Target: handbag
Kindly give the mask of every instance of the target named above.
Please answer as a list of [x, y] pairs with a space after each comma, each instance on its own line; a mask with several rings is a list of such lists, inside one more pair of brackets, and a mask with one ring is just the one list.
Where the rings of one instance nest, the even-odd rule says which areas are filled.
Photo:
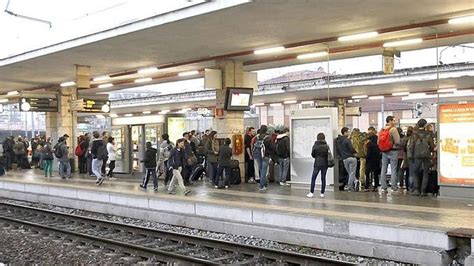
[[328, 167], [332, 168], [333, 167], [335, 166], [335, 161], [333, 156], [330, 150], [328, 148], [327, 162], [328, 160]]

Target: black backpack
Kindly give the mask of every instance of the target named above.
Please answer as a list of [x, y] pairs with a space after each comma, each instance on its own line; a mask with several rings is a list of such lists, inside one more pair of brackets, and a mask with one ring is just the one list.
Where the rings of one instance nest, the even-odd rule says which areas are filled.
[[414, 145], [414, 150], [413, 155], [415, 159], [427, 159], [431, 158], [431, 151], [430, 142], [431, 134], [427, 132], [423, 131], [416, 134], [415, 133], [415, 137], [412, 141]]
[[97, 149], [97, 159], [102, 160], [107, 160], [108, 158], [108, 153], [105, 145], [100, 145]]
[[60, 143], [57, 143], [54, 147], [54, 154], [56, 158], [61, 158], [63, 156], [61, 147]]

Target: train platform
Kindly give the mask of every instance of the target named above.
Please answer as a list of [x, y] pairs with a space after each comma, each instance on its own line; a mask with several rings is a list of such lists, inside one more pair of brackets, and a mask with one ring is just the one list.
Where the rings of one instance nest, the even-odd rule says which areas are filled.
[[[0, 179], [0, 197], [37, 202], [155, 221], [213, 231], [256, 237], [367, 256], [406, 262], [439, 265], [446, 263], [453, 255], [453, 250], [459, 249], [460, 237], [474, 243], [469, 233], [453, 235], [452, 231], [474, 232], [474, 201], [467, 200], [433, 197], [414, 197], [403, 194], [380, 194], [376, 192], [326, 192], [325, 198], [319, 198], [319, 193], [315, 192], [315, 198], [305, 198], [307, 191], [280, 186], [276, 183], [271, 183], [268, 191], [260, 192], [255, 184], [243, 184], [224, 189], [215, 189], [207, 182], [199, 181], [190, 186], [191, 193], [187, 196], [181, 194], [171, 195], [166, 193], [161, 181], [159, 192], [154, 192], [151, 185], [147, 191], [139, 190], [140, 177], [123, 176], [113, 181], [107, 181], [100, 187], [96, 186], [94, 177], [75, 176], [64, 181], [57, 177], [46, 179], [37, 170], [21, 170], [16, 172], [9, 172]], [[471, 250], [466, 261], [472, 261], [474, 251]]]

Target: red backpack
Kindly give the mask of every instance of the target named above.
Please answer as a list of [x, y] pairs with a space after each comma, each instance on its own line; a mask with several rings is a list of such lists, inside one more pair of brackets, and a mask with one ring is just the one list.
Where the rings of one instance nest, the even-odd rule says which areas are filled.
[[80, 144], [79, 143], [75, 149], [75, 155], [77, 156], [81, 156], [83, 155], [85, 151], [84, 150]]
[[381, 130], [379, 134], [378, 143], [379, 150], [382, 152], [386, 152], [392, 150], [393, 146], [393, 143], [391, 138], [390, 131], [391, 128], [385, 128]]

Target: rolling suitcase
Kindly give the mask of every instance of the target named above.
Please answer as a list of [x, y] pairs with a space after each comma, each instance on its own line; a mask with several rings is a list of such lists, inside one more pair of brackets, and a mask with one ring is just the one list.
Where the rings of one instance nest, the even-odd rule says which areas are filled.
[[430, 170], [429, 173], [428, 178], [428, 182], [426, 190], [426, 193], [430, 193], [433, 195], [438, 195], [439, 193], [439, 189], [437, 171], [435, 170]]
[[230, 169], [230, 180], [229, 180], [231, 185], [239, 185], [241, 182], [241, 174], [240, 169], [239, 167], [235, 167]]
[[192, 181], [196, 181], [202, 177], [205, 171], [205, 170], [203, 166], [204, 165], [198, 164], [193, 168], [190, 179]]

